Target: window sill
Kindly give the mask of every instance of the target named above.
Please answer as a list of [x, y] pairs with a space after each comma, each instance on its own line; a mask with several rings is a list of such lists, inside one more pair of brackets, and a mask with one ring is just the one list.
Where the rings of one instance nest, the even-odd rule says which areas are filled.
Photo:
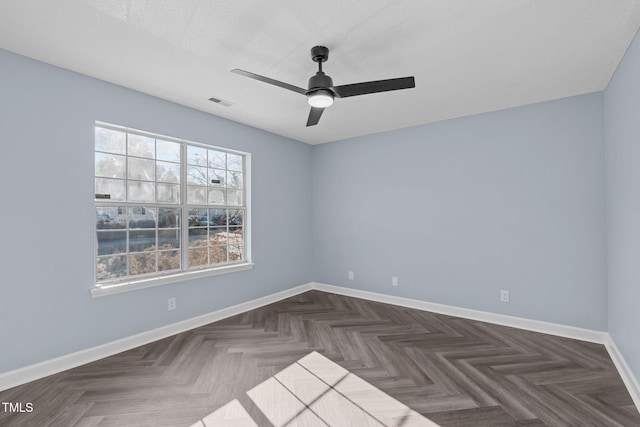
[[115, 284], [95, 285], [90, 291], [92, 297], [100, 297], [120, 293], [169, 284], [205, 277], [224, 274], [252, 269], [255, 264], [251, 263], [240, 264], [227, 266], [211, 269], [184, 272], [160, 277], [156, 277], [139, 280], [134, 280]]

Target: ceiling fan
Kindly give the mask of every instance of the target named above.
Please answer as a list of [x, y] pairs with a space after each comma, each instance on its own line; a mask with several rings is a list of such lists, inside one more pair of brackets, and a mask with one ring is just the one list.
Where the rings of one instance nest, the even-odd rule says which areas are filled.
[[296, 86], [240, 69], [233, 69], [231, 72], [293, 91], [306, 96], [311, 107], [306, 126], [313, 126], [317, 124], [325, 109], [333, 104], [335, 97], [342, 98], [360, 95], [411, 88], [415, 88], [415, 81], [414, 76], [334, 86], [332, 78], [324, 73], [322, 69], [322, 63], [328, 61], [329, 49], [323, 46], [316, 46], [311, 49], [312, 60], [318, 63], [318, 72], [309, 79], [308, 89], [301, 88]]

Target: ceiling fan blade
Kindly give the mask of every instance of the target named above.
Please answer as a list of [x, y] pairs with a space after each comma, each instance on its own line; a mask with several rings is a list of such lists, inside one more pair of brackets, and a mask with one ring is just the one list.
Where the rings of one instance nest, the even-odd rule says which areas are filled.
[[312, 107], [309, 114], [307, 123], [306, 125], [307, 127], [316, 125], [319, 121], [320, 117], [321, 117], [324, 110], [324, 108], [320, 108]]
[[332, 87], [337, 95], [342, 98], [347, 97], [375, 93], [389, 91], [412, 88], [415, 88], [415, 80], [413, 76], [409, 77], [406, 77], [359, 83], [338, 86]]
[[260, 81], [283, 88], [305, 95], [308, 90], [276, 80], [263, 76], [243, 70], [239, 69], [232, 69], [231, 72]]

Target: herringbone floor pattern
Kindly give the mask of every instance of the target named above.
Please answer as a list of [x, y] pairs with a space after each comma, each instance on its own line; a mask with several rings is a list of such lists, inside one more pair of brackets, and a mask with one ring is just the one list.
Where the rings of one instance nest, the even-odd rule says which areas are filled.
[[312, 351], [316, 351], [441, 426], [640, 426], [640, 416], [603, 346], [564, 338], [315, 291], [303, 294], [15, 388], [0, 393], [1, 402], [33, 402], [33, 413], [3, 413], [0, 407], [0, 426], [188, 426], [236, 398], [259, 426], [272, 426], [246, 392]]

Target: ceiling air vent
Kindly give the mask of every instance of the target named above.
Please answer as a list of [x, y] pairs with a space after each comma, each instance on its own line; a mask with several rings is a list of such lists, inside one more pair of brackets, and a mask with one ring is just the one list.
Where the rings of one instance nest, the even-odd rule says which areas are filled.
[[208, 99], [208, 100], [213, 102], [217, 104], [223, 105], [223, 106], [227, 107], [232, 105], [233, 104], [229, 101], [214, 97], [212, 97]]

